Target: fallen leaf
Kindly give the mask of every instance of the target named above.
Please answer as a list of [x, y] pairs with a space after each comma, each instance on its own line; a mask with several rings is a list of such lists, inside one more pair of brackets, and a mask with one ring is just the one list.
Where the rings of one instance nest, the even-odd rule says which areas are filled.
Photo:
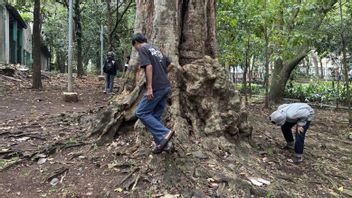
[[118, 187], [119, 188], [115, 188], [114, 191], [115, 192], [122, 192], [124, 190], [122, 188]]

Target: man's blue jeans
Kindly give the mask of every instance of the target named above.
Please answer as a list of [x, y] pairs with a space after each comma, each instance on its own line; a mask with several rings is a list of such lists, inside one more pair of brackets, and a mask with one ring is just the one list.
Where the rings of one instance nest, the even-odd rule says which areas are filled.
[[[307, 121], [306, 125], [304, 127], [303, 125], [304, 131], [303, 133], [298, 133], [296, 130], [295, 141], [295, 152], [297, 155], [301, 155], [303, 154], [304, 146], [305, 135], [310, 125], [310, 121]], [[287, 143], [294, 142], [293, 135], [291, 130], [294, 125], [296, 125], [296, 123], [292, 123], [286, 122], [281, 127], [284, 137]]]
[[162, 122], [161, 119], [162, 114], [165, 108], [167, 102], [168, 96], [171, 90], [170, 86], [153, 92], [153, 94], [154, 98], [150, 101], [148, 101], [147, 97], [145, 94], [142, 98], [137, 108], [136, 113], [136, 118], [137, 116], [151, 133], [153, 135], [154, 141], [157, 145], [159, 145], [163, 139], [168, 133], [171, 129], [166, 128]]
[[114, 80], [115, 75], [107, 74], [107, 72], [105, 76], [106, 78], [106, 91], [107, 93], [111, 93], [113, 92], [113, 88]]

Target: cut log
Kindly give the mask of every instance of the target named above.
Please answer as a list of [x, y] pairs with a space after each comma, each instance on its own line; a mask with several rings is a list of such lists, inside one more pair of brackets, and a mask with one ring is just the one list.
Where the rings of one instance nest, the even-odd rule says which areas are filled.
[[75, 92], [63, 92], [63, 100], [66, 102], [78, 102], [78, 94]]
[[98, 78], [99, 81], [104, 81], [105, 80], [105, 76], [103, 75], [99, 75]]

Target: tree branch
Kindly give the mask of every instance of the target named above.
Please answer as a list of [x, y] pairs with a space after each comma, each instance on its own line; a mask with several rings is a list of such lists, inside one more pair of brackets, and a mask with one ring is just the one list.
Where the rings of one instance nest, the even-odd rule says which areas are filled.
[[301, 0], [297, 0], [297, 2], [299, 6], [297, 9], [295, 9], [294, 13], [288, 25], [288, 30], [291, 31], [294, 29], [295, 25], [295, 24], [294, 22], [298, 15], [300, 11], [301, 2], [302, 2]]
[[130, 0], [128, 4], [123, 11], [120, 16], [120, 18], [117, 13], [117, 20], [113, 29], [111, 33], [110, 33], [111, 35], [115, 33], [118, 26], [122, 20], [122, 19], [129, 8], [132, 7], [133, 0]]
[[68, 2], [68, 0], [56, 0], [56, 2], [66, 7], [67, 9], [69, 7]]

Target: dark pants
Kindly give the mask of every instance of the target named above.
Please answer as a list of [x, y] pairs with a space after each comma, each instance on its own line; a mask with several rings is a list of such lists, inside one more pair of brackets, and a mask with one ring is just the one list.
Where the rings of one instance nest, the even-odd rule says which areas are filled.
[[[304, 146], [305, 135], [310, 125], [310, 121], [307, 121], [306, 125], [302, 127], [304, 128], [304, 132], [302, 133], [298, 133], [296, 130], [295, 137], [295, 153], [299, 155], [303, 154]], [[286, 122], [281, 127], [284, 137], [287, 143], [289, 143], [294, 142], [293, 135], [291, 130], [294, 125], [296, 125], [296, 123], [292, 123]]]
[[114, 81], [115, 75], [109, 74], [106, 73], [105, 78], [106, 76], [106, 92], [108, 93], [112, 93], [113, 91]]
[[161, 119], [162, 114], [166, 106], [167, 102], [168, 95], [171, 91], [171, 87], [169, 86], [167, 87], [153, 92], [154, 99], [150, 100], [151, 101], [148, 100], [146, 95], [143, 96], [137, 108], [136, 113], [136, 117], [138, 117], [154, 137], [154, 142], [158, 145], [160, 144], [163, 139], [167, 134], [170, 130], [171, 129], [166, 128], [162, 122]]

